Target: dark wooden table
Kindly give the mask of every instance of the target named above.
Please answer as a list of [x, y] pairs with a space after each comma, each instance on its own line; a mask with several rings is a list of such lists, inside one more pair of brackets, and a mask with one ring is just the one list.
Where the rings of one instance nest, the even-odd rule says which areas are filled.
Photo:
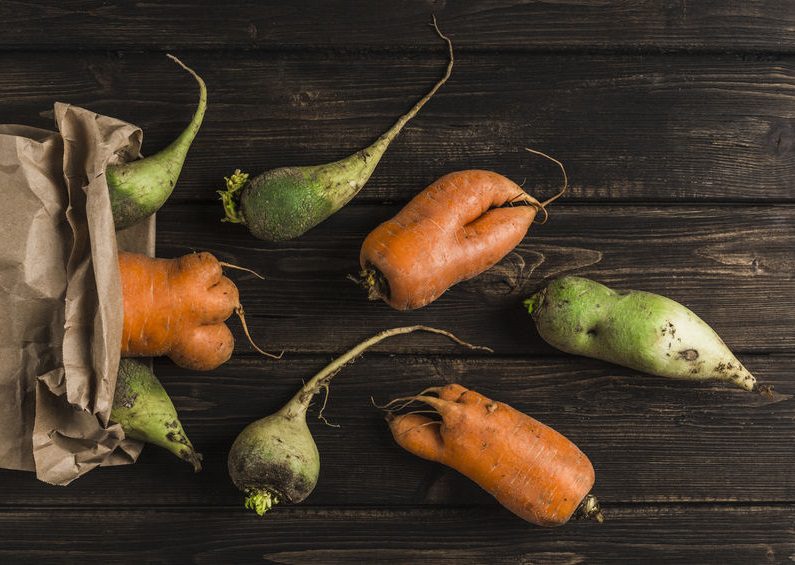
[[[551, 276], [574, 272], [620, 287], [659, 291], [690, 306], [714, 326], [756, 376], [784, 395], [795, 394], [795, 7], [791, 0], [640, 0], [632, 2], [555, 1], [259, 2], [234, 0], [179, 3], [3, 1], [0, 6], [0, 121], [49, 127], [46, 112], [57, 99], [137, 123], [146, 131], [144, 150], [150, 154], [176, 135], [193, 112], [195, 85], [163, 55], [172, 50], [204, 75], [211, 93], [208, 114], [176, 191], [158, 218], [158, 255], [175, 256], [198, 248], [266, 273], [267, 281], [236, 274], [253, 333], [272, 350], [286, 349], [283, 362], [264, 360], [241, 341], [233, 361], [212, 373], [196, 374], [160, 360], [154, 365], [207, 464], [197, 476], [167, 453], [148, 447], [135, 466], [96, 470], [65, 488], [44, 485], [27, 473], [0, 471], [0, 561], [363, 563], [575, 563], [586, 562], [788, 563], [795, 559], [795, 403], [789, 395], [771, 399], [721, 386], [682, 383], [643, 375], [600, 362], [563, 355], [541, 342], [519, 302]], [[370, 397], [381, 400], [454, 380], [518, 407], [569, 436], [591, 457], [608, 521], [544, 530], [517, 520], [467, 480], [446, 468], [414, 458], [396, 447]], [[505, 260], [484, 275], [456, 287], [428, 308], [402, 315], [367, 299], [345, 276], [356, 271], [359, 246], [365, 234], [435, 178], [462, 167], [501, 171], [541, 198], [558, 190], [559, 170], [522, 150], [526, 145], [549, 152], [567, 163], [572, 190]], [[386, 342], [336, 378], [326, 414], [340, 429], [311, 421], [323, 461], [319, 486], [304, 505], [277, 508], [262, 519], [244, 511], [226, 472], [226, 453], [243, 425], [272, 411], [333, 355], [380, 329], [411, 323], [435, 324], [497, 351], [492, 355], [471, 354], [433, 336], [417, 335]], [[258, 242], [237, 226], [222, 223], [215, 191], [236, 167], [255, 173], [275, 166], [333, 161], [370, 142], [440, 76], [446, 52], [427, 25], [433, 11], [456, 44], [458, 58], [452, 79], [397, 139], [363, 193], [346, 209], [298, 241], [275, 245]]]

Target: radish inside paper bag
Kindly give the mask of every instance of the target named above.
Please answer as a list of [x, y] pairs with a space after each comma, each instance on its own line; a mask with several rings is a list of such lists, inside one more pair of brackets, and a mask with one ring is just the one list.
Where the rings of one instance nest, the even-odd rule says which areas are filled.
[[117, 234], [114, 229], [107, 187], [104, 176], [105, 167], [120, 155], [138, 155], [143, 133], [135, 126], [73, 106], [55, 104], [56, 132], [15, 125], [0, 125], [0, 196], [8, 215], [0, 227], [0, 349], [0, 467], [34, 471], [40, 480], [63, 486], [97, 466], [132, 463], [141, 451], [140, 443], [125, 439], [119, 425], [108, 425], [119, 358], [123, 316], [116, 243], [124, 250], [154, 254], [154, 218]]

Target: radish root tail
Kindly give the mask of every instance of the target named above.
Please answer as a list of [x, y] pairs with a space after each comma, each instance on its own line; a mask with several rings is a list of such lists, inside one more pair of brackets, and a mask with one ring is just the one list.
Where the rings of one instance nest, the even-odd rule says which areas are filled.
[[238, 305], [235, 311], [241, 322], [245, 334], [251, 346], [258, 352], [267, 357], [274, 359], [281, 359], [284, 353], [283, 349], [278, 355], [267, 352], [260, 348], [254, 341], [250, 334], [245, 317], [245, 313], [242, 305]]
[[328, 382], [325, 383], [320, 386], [325, 390], [324, 400], [318, 414], [318, 418], [326, 425], [330, 427], [337, 428], [342, 427], [338, 424], [333, 424], [328, 421], [323, 414], [327, 404], [330, 392], [330, 387]]

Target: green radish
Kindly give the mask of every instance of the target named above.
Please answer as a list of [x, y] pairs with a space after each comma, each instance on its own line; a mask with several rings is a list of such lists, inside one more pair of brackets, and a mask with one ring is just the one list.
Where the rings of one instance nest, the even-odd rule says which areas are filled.
[[228, 470], [234, 485], [245, 494], [245, 507], [253, 510], [260, 516], [278, 503], [294, 504], [303, 501], [313, 490], [317, 484], [320, 468], [320, 460], [318, 450], [306, 421], [307, 412], [312, 398], [322, 389], [328, 389], [331, 379], [347, 364], [353, 361], [372, 346], [389, 337], [419, 331], [429, 332], [443, 335], [459, 344], [474, 349], [492, 350], [467, 343], [447, 331], [425, 326], [417, 325], [386, 330], [357, 345], [330, 363], [313, 377], [276, 413], [251, 423], [238, 435], [231, 448], [228, 458]]
[[119, 423], [127, 437], [160, 446], [193, 465], [195, 473], [200, 471], [202, 456], [195, 451], [180, 422], [174, 405], [160, 382], [150, 369], [142, 363], [129, 359], [121, 359], [119, 366], [116, 387], [111, 415], [111, 421]]
[[565, 352], [595, 358], [659, 376], [696, 381], [722, 381], [731, 383], [747, 391], [753, 391], [759, 388], [755, 377], [742, 365], [712, 328], [686, 307], [666, 297], [642, 291], [615, 291], [599, 283], [585, 278], [566, 276], [554, 280], [524, 303], [532, 315], [540, 336], [551, 345]]
[[169, 145], [157, 153], [146, 158], [119, 164], [112, 164], [107, 167], [105, 173], [110, 194], [112, 213], [117, 230], [128, 227], [153, 214], [162, 207], [171, 194], [180, 174], [190, 147], [202, 124], [207, 104], [207, 96], [206, 85], [200, 76], [174, 56], [166, 55], [192, 75], [199, 85], [200, 93], [198, 107], [186, 129]]
[[339, 210], [358, 194], [370, 177], [390, 144], [403, 128], [450, 77], [454, 61], [452, 43], [438, 28], [434, 19], [433, 25], [441, 38], [448, 44], [449, 60], [445, 74], [426, 95], [371, 145], [339, 161], [313, 166], [296, 166], [273, 169], [249, 180], [249, 175], [236, 170], [231, 177], [226, 178], [226, 190], [219, 191], [225, 212], [224, 221], [244, 224], [255, 237], [267, 241], [284, 241], [298, 237], [317, 225]]

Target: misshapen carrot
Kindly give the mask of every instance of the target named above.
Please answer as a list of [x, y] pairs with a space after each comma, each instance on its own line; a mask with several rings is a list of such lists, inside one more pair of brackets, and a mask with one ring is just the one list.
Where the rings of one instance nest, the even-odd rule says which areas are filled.
[[[441, 422], [420, 414], [388, 415], [387, 420], [396, 442], [403, 448], [420, 457], [448, 465], [474, 481], [491, 494], [505, 507], [523, 519], [541, 526], [558, 526], [566, 523], [576, 512], [603, 521], [595, 496], [589, 494], [595, 479], [593, 467], [587, 457], [570, 441], [558, 432], [505, 404], [493, 400], [457, 384], [451, 384], [441, 388], [429, 389], [423, 394], [403, 400], [417, 400], [429, 405], [442, 417]], [[436, 392], [438, 396], [429, 396], [428, 392]]]
[[119, 252], [119, 262], [122, 284], [124, 318], [121, 351], [122, 357], [151, 356], [168, 356], [177, 364], [188, 369], [209, 370], [216, 368], [230, 358], [234, 347], [234, 337], [224, 322], [235, 311], [240, 318], [246, 334], [254, 348], [265, 355], [276, 357], [261, 350], [251, 339], [246, 326], [237, 288], [233, 282], [223, 275], [223, 267], [243, 268], [220, 262], [211, 254], [206, 252], [189, 254], [175, 259], [158, 259], [139, 254]]
[[212, 254], [204, 252], [191, 254], [175, 259], [158, 259], [131, 253], [119, 253], [119, 262], [122, 278], [124, 317], [122, 341], [122, 357], [168, 355], [177, 365], [196, 370], [209, 370], [217, 367], [230, 358], [234, 347], [234, 337], [224, 322], [239, 305], [239, 293], [233, 282], [222, 274], [222, 266]]
[[381, 224], [366, 237], [360, 252], [361, 279], [372, 300], [381, 299], [397, 310], [409, 310], [422, 307], [434, 301], [453, 285], [478, 275], [498, 262], [522, 240], [539, 211], [566, 191], [542, 203], [523, 191], [516, 183], [498, 173], [482, 170], [466, 170], [450, 173], [440, 178], [416, 196], [393, 218]]

